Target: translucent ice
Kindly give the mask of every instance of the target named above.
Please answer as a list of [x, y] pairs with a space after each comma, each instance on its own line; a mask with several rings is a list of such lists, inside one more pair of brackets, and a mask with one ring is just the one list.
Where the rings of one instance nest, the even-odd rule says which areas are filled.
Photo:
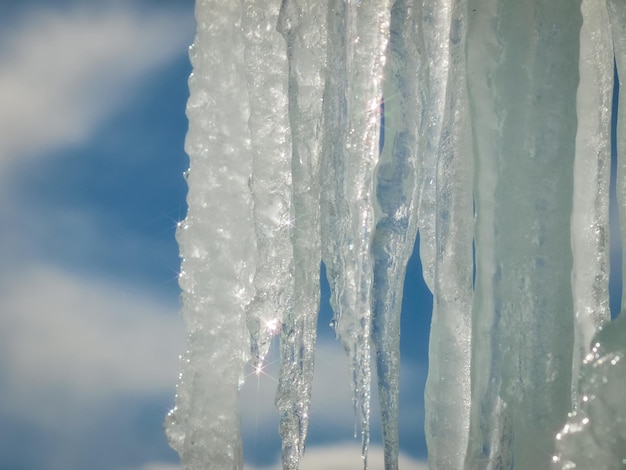
[[570, 406], [573, 329], [572, 315], [570, 225], [573, 192], [572, 187], [576, 129], [576, 99], [581, 13], [569, 0], [514, 2], [469, 0], [469, 10], [477, 10], [469, 16], [467, 45], [468, 83], [475, 150], [476, 254], [476, 282], [472, 316], [472, 385], [470, 431], [466, 468], [509, 468], [514, 460], [516, 469], [544, 469], [554, 449], [553, 438]]
[[167, 434], [186, 470], [243, 469], [237, 398], [246, 362], [260, 368], [273, 335], [280, 335], [281, 366], [276, 401], [280, 422], [283, 469], [297, 470], [305, 448], [309, 420], [320, 292], [319, 263], [326, 263], [336, 332], [348, 354], [356, 415], [366, 467], [369, 436], [372, 358], [376, 363], [386, 470], [397, 470], [399, 445], [400, 313], [406, 264], [419, 231], [424, 279], [434, 296], [425, 409], [425, 425], [431, 469], [472, 469], [622, 468], [624, 464], [625, 319], [609, 322], [608, 300], [609, 248], [610, 117], [617, 112], [617, 195], [622, 233], [626, 233], [626, 97], [622, 92], [618, 109], [612, 109], [614, 63], [619, 77], [626, 76], [626, 4], [621, 0], [457, 0], [328, 0], [243, 0], [236, 2], [197, 0], [198, 33], [190, 52], [193, 67], [187, 111], [190, 125], [185, 147], [190, 156], [188, 213], [177, 232], [182, 260], [180, 283], [189, 339], [182, 361], [175, 407], [167, 417]]
[[557, 435], [557, 451], [553, 458], [553, 469], [589, 469], [618, 470], [626, 467], [626, 408], [624, 404], [624, 392], [626, 388], [626, 316], [623, 312], [617, 320], [604, 326], [601, 332], [593, 339], [592, 346], [581, 367], [581, 375], [579, 385], [579, 401], [578, 410], [571, 413], [567, 422], [563, 428]]
[[309, 414], [320, 291], [319, 282], [319, 270], [321, 254], [321, 244], [319, 198], [320, 133], [322, 112], [323, 77], [322, 72], [325, 55], [326, 31], [319, 23], [326, 15], [326, 9], [321, 3], [295, 0], [286, 0], [282, 2], [277, 28], [285, 39], [288, 61], [288, 112], [292, 144], [290, 157], [292, 181], [292, 243], [295, 262], [293, 279], [294, 285], [294, 303], [285, 313], [281, 334], [281, 367], [276, 402], [280, 415], [280, 434], [282, 438], [282, 460], [284, 470], [296, 470], [305, 447]]
[[574, 408], [579, 403], [576, 391], [580, 364], [588, 352], [595, 332], [602, 324], [610, 319], [608, 288], [609, 264], [609, 199], [611, 108], [613, 85], [613, 56], [609, 25], [608, 12], [602, 4], [591, 0], [583, 0], [581, 7], [583, 19], [580, 35], [580, 56], [579, 67], [580, 79], [577, 95], [577, 109], [578, 123], [574, 169], [574, 194], [571, 223], [573, 261], [572, 276], [572, 289], [574, 305], [574, 323], [575, 327], [572, 386]]
[[331, 286], [331, 302], [335, 315], [335, 329], [345, 348], [352, 368], [354, 404], [362, 431], [363, 456], [365, 457], [369, 440], [370, 364], [371, 351], [370, 344], [371, 318], [372, 261], [370, 249], [374, 225], [374, 174], [379, 154], [380, 113], [383, 90], [383, 77], [389, 33], [389, 0], [381, 0], [359, 3], [339, 1], [329, 1], [327, 63], [328, 70], [324, 100], [324, 144], [321, 180], [322, 232], [322, 252]]

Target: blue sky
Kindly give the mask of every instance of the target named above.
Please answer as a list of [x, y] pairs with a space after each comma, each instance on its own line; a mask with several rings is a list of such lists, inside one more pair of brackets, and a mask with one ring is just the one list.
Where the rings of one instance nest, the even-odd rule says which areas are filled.
[[[0, 470], [173, 470], [179, 468], [177, 456], [168, 446], [162, 431], [162, 419], [172, 404], [178, 369], [176, 360], [184, 348], [184, 326], [179, 315], [177, 276], [179, 261], [174, 237], [176, 223], [184, 217], [186, 187], [182, 174], [189, 164], [183, 149], [187, 123], [184, 113], [190, 69], [187, 53], [195, 29], [192, 0], [70, 2], [25, 0], [0, 3], [0, 218], [0, 373]], [[324, 288], [308, 450], [302, 468], [319, 468], [320, 458], [341, 468], [360, 468], [359, 443], [354, 438], [347, 363], [329, 325], [328, 288]], [[426, 352], [431, 301], [420, 276], [420, 266], [415, 259], [410, 263], [403, 322], [403, 358], [401, 430], [403, 469], [420, 469], [426, 452], [423, 434], [423, 388], [426, 376]], [[278, 469], [278, 426], [273, 404], [277, 367], [269, 364], [266, 375], [248, 380], [241, 393], [242, 423], [247, 468]], [[381, 461], [379, 426], [374, 408], [372, 469]]]
[[[164, 416], [173, 403], [178, 356], [184, 349], [184, 326], [179, 314], [178, 253], [174, 235], [177, 222], [184, 218], [186, 186], [182, 173], [189, 165], [183, 147], [187, 124], [185, 114], [190, 66], [186, 51], [194, 37], [193, 0], [0, 1], [0, 221], [0, 421], [0, 470], [178, 470], [178, 456], [168, 446], [161, 427]], [[308, 447], [302, 470], [322, 468], [360, 468], [359, 443], [354, 434], [347, 361], [329, 325], [328, 286], [324, 284]], [[427, 342], [432, 300], [422, 280], [420, 263], [414, 256], [408, 267], [402, 318], [401, 463], [403, 470], [423, 469], [426, 452], [423, 431], [423, 391], [427, 369]], [[264, 375], [250, 377], [241, 391], [242, 429], [247, 470], [278, 469], [278, 420], [273, 406], [277, 369], [275, 344]], [[374, 399], [371, 468], [381, 468], [380, 428]], [[619, 307], [615, 288], [612, 305]]]

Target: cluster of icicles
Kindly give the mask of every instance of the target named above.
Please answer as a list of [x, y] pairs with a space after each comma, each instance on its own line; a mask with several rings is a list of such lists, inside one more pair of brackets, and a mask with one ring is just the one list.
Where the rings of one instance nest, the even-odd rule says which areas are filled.
[[[247, 360], [260, 368], [274, 335], [280, 334], [281, 369], [277, 397], [284, 469], [296, 470], [303, 455], [307, 431], [320, 290], [320, 261], [326, 266], [336, 331], [348, 353], [364, 457], [368, 449], [371, 369], [376, 363], [386, 470], [397, 469], [400, 311], [405, 269], [419, 230], [423, 276], [434, 298], [425, 407], [429, 462], [432, 469], [499, 469], [590, 468], [576, 462], [575, 451], [593, 444], [568, 445], [597, 423], [588, 406], [612, 402], [584, 392], [586, 368], [619, 364], [623, 335], [606, 347], [592, 338], [610, 319], [608, 303], [609, 249], [609, 197], [614, 70], [626, 77], [626, 3], [616, 0], [196, 0], [197, 35], [190, 53], [193, 66], [187, 112], [190, 124], [185, 148], [190, 156], [188, 214], [176, 233], [183, 261], [180, 276], [184, 314], [189, 336], [174, 408], [167, 418], [167, 435], [186, 469], [241, 469], [243, 465], [237, 398]], [[618, 163], [617, 192], [624, 233], [626, 186], [623, 157]], [[626, 150], [626, 117], [618, 117], [618, 153]], [[601, 463], [593, 468], [623, 468]]]

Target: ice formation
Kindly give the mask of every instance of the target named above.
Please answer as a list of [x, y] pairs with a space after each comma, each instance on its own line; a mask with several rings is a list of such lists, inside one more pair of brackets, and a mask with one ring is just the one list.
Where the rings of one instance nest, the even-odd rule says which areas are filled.
[[237, 397], [247, 362], [260, 369], [273, 336], [280, 335], [281, 368], [276, 403], [280, 417], [283, 469], [296, 470], [303, 455], [308, 426], [319, 297], [319, 265], [325, 263], [330, 284], [335, 330], [348, 354], [365, 467], [369, 439], [371, 370], [376, 365], [386, 470], [398, 469], [398, 421], [400, 313], [405, 269], [419, 230], [424, 279], [434, 296], [424, 421], [431, 469], [623, 468], [626, 340], [622, 318], [611, 324], [608, 304], [611, 117], [617, 112], [617, 192], [622, 232], [626, 231], [626, 102], [613, 108], [614, 72], [626, 77], [626, 5], [623, 0], [238, 0], [196, 0], [197, 35], [190, 52], [193, 67], [187, 111], [190, 124], [185, 148], [190, 157], [188, 213], [177, 232], [182, 260], [180, 283], [188, 338], [174, 408], [167, 417], [166, 431], [186, 470], [243, 468]]

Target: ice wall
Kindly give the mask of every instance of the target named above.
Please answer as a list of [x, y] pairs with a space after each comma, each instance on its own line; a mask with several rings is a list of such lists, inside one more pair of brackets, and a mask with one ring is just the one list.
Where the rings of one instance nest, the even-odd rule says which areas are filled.
[[[297, 470], [305, 448], [312, 391], [319, 292], [319, 265], [325, 263], [330, 284], [335, 330], [349, 358], [355, 416], [361, 432], [362, 454], [367, 468], [372, 367], [376, 367], [386, 470], [397, 470], [399, 444], [400, 318], [405, 269], [419, 231], [424, 278], [434, 296], [424, 417], [431, 469], [510, 469], [591, 468], [594, 455], [601, 468], [622, 468], [623, 356], [626, 346], [621, 320], [610, 324], [608, 307], [610, 138], [611, 113], [618, 113], [618, 154], [624, 153], [624, 94], [616, 111], [612, 106], [614, 60], [620, 77], [626, 74], [626, 8], [622, 0], [375, 0], [197, 0], [198, 31], [190, 55], [193, 67], [187, 111], [190, 123], [185, 149], [190, 154], [188, 213], [177, 232], [182, 260], [180, 283], [189, 339], [182, 362], [175, 407], [166, 418], [167, 435], [187, 470], [243, 468], [237, 397], [246, 362], [259, 371], [273, 336], [280, 335], [281, 368], [275, 403], [280, 417], [283, 469]], [[623, 234], [626, 188], [623, 157], [618, 160], [617, 195]]]

